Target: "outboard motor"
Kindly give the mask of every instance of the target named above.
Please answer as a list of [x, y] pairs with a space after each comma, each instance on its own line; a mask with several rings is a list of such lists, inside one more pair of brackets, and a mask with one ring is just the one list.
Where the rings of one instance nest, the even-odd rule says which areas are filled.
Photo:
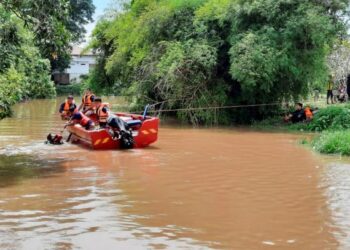
[[50, 132], [47, 136], [47, 141], [45, 142], [46, 144], [61, 145], [63, 144], [63, 138], [61, 134], [52, 135]]
[[124, 131], [120, 131], [120, 147], [123, 149], [129, 149], [133, 148], [134, 144], [134, 140], [132, 135], [131, 132], [127, 131], [129, 132]]

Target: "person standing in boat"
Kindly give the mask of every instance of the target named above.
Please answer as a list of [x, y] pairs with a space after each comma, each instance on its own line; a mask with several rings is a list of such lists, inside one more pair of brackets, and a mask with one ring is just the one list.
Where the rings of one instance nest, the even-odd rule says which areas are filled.
[[93, 121], [82, 112], [77, 110], [74, 111], [73, 107], [70, 111], [73, 113], [73, 114], [70, 121], [65, 125], [68, 126], [73, 126], [77, 124], [79, 124], [87, 130], [91, 130], [94, 129], [95, 125]]
[[85, 92], [85, 93], [82, 98], [82, 102], [79, 107], [78, 110], [80, 111], [81, 109], [83, 113], [85, 113], [89, 110], [91, 110], [93, 101], [94, 101], [95, 96], [92, 92], [91, 89], [87, 89]]
[[99, 123], [100, 128], [105, 128], [107, 125], [107, 119], [109, 116], [109, 104], [107, 103], [102, 103], [102, 99], [100, 97], [96, 97], [94, 100], [93, 105], [95, 109], [95, 113], [98, 121]]
[[59, 112], [61, 115], [62, 120], [69, 120], [73, 113], [71, 112], [70, 111], [70, 110], [73, 106], [74, 110], [77, 108], [75, 103], [74, 101], [74, 97], [71, 95], [69, 95], [66, 100], [65, 102], [60, 105]]

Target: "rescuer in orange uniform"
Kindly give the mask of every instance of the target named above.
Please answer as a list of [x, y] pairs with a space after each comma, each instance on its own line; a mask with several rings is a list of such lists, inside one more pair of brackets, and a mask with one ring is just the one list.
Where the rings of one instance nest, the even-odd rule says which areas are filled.
[[74, 101], [74, 97], [71, 95], [69, 95], [66, 100], [65, 102], [60, 105], [59, 112], [61, 115], [62, 120], [69, 120], [73, 113], [69, 111], [72, 107], [74, 111], [76, 109], [76, 105]]
[[65, 126], [71, 126], [77, 124], [79, 124], [87, 130], [91, 130], [94, 129], [95, 124], [94, 123], [91, 119], [81, 112], [79, 111], [75, 111], [72, 109], [70, 110], [73, 114], [71, 118], [71, 121]]
[[308, 106], [306, 106], [306, 108], [304, 110], [306, 118], [306, 121], [311, 121], [313, 118], [313, 113], [310, 107]]
[[92, 104], [94, 100], [95, 96], [92, 92], [91, 89], [87, 89], [85, 92], [85, 93], [82, 98], [82, 103], [80, 105], [78, 109], [79, 111], [82, 110], [83, 114], [92, 108]]
[[109, 104], [107, 103], [102, 103], [102, 99], [98, 97], [97, 96], [94, 100], [93, 106], [94, 106], [97, 119], [99, 123], [100, 128], [105, 128], [107, 124], [107, 120], [109, 115]]

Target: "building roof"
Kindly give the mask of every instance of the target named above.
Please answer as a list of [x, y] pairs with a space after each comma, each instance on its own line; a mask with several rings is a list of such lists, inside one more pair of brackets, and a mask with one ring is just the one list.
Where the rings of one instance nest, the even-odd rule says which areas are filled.
[[77, 46], [73, 46], [71, 54], [73, 56], [81, 56], [83, 55], [88, 56], [95, 55], [91, 50], [85, 51], [82, 55], [83, 49], [83, 48]]

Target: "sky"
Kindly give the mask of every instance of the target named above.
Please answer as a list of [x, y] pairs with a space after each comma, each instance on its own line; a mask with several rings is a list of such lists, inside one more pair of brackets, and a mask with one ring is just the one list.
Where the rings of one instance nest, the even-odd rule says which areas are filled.
[[[114, 3], [117, 1], [113, 0], [93, 0], [93, 3], [96, 7], [95, 12], [93, 17], [94, 21], [95, 22], [85, 25], [85, 28], [87, 31], [85, 38], [85, 40], [89, 40], [89, 38], [93, 29], [95, 26], [98, 19], [103, 15], [104, 11]], [[83, 43], [79, 45], [83, 47], [88, 43], [86, 42]]]

